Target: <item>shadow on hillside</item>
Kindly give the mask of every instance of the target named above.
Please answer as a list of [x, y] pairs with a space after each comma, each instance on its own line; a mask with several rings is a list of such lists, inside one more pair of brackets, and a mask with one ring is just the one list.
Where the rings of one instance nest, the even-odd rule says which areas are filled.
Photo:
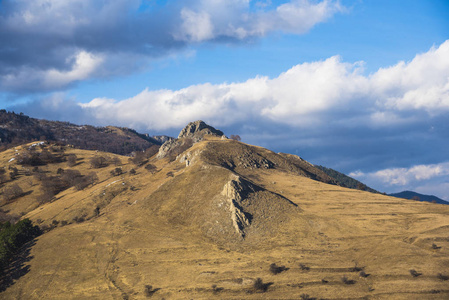
[[33, 258], [30, 254], [31, 247], [35, 245], [35, 240], [32, 240], [24, 245], [16, 255], [14, 256], [9, 265], [5, 270], [0, 270], [0, 293], [4, 291], [11, 286], [20, 278], [26, 274], [30, 271], [30, 265], [24, 265], [28, 262]]

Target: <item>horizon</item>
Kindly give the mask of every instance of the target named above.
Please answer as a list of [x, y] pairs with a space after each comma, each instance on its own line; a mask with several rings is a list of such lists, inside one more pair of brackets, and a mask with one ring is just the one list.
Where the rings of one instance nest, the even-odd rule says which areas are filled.
[[377, 1], [245, 1], [126, 1], [92, 2], [39, 0], [32, 1], [0, 1], [0, 57], [0, 108], [23, 113], [31, 117], [100, 126], [110, 125], [128, 127], [142, 133], [175, 136], [188, 122], [200, 119], [228, 135], [239, 134], [243, 142], [264, 147], [274, 151], [296, 154], [313, 163], [337, 170], [365, 183], [376, 190], [389, 193], [408, 190], [449, 200], [449, 138], [449, 21], [445, 15], [449, 8], [448, 1], [409, 1], [405, 2]]

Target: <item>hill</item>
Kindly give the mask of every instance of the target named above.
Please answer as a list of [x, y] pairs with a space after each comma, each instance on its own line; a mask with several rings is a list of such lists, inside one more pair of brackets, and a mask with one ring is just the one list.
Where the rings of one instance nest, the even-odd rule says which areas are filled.
[[71, 145], [77, 148], [88, 150], [98, 150], [117, 154], [126, 155], [136, 151], [143, 151], [155, 144], [160, 146], [161, 142], [147, 135], [137, 133], [136, 131], [128, 128], [121, 128], [112, 126], [102, 127], [96, 127], [88, 125], [76, 125], [66, 122], [50, 121], [31, 118], [21, 113], [18, 114], [4, 110], [0, 110], [0, 149], [6, 149], [18, 145], [40, 140], [46, 140]]
[[[6, 169], [2, 182], [3, 199], [0, 208], [10, 217], [29, 218], [45, 232], [25, 247], [20, 257], [6, 270], [1, 283], [0, 298], [11, 299], [212, 299], [447, 299], [449, 295], [448, 281], [449, 251], [449, 206], [396, 198], [342, 187], [320, 170], [297, 156], [275, 153], [269, 150], [224, 138], [219, 131], [205, 130], [200, 122], [193, 122], [177, 139], [166, 142], [156, 154], [144, 160], [50, 144], [27, 144], [0, 152], [0, 162]], [[36, 168], [28, 165], [27, 157], [38, 157], [42, 163]], [[21, 192], [6, 194], [14, 185], [20, 186]]]
[[353, 189], [363, 190], [375, 193], [379, 193], [379, 192], [367, 186], [361, 182], [353, 178], [335, 170], [330, 168], [327, 168], [323, 166], [317, 165], [316, 167], [321, 170], [325, 173], [332, 178], [334, 178], [341, 186]]
[[430, 202], [449, 205], [449, 202], [445, 201], [444, 200], [432, 195], [426, 195], [411, 191], [401, 191], [403, 192], [389, 194], [389, 196], [400, 198], [409, 199], [413, 200]]

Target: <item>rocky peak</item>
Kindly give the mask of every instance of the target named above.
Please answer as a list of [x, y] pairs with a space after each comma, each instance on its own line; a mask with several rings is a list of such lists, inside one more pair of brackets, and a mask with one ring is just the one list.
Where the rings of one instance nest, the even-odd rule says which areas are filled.
[[208, 125], [204, 122], [200, 120], [194, 122], [190, 122], [186, 127], [182, 129], [178, 137], [179, 138], [191, 137], [198, 136], [198, 135], [203, 136], [207, 134], [210, 135], [222, 136], [224, 135], [222, 131], [216, 129], [211, 126]]

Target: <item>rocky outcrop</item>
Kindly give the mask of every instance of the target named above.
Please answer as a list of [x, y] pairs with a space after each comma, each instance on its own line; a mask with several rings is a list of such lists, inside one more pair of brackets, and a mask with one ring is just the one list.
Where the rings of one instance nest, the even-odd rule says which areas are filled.
[[216, 129], [200, 120], [194, 122], [190, 122], [187, 126], [182, 129], [177, 139], [173, 139], [167, 140], [160, 148], [156, 158], [160, 159], [169, 155], [173, 155], [177, 156], [186, 150], [195, 143], [203, 140], [205, 135], [211, 135], [219, 137], [225, 137], [222, 131]]
[[204, 122], [200, 120], [194, 122], [190, 122], [186, 127], [182, 129], [178, 137], [179, 138], [191, 138], [196, 139], [201, 138], [205, 135], [214, 135], [220, 137], [224, 135], [222, 131], [218, 130], [213, 127], [208, 125]]
[[226, 183], [220, 195], [225, 196], [228, 203], [231, 216], [232, 223], [237, 234], [245, 238], [245, 228], [250, 225], [250, 221], [251, 215], [244, 211], [242, 206], [242, 202], [246, 197], [248, 193], [256, 191], [256, 188], [249, 183], [243, 180], [241, 180], [239, 176], [233, 176], [235, 177]]

